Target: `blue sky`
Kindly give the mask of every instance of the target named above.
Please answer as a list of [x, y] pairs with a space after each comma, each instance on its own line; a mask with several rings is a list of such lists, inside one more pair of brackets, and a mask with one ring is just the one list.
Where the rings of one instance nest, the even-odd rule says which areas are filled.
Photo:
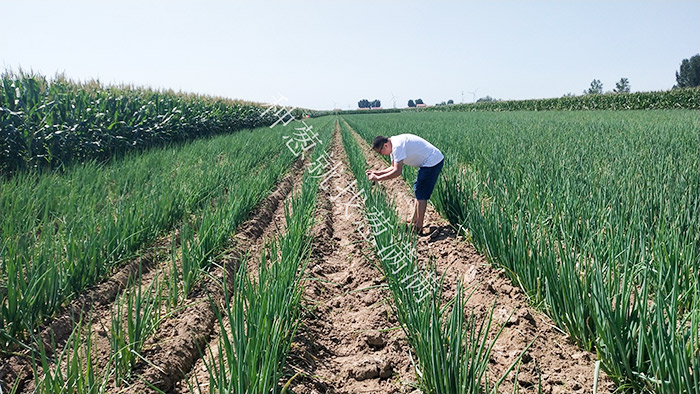
[[264, 102], [272, 102], [280, 93], [288, 99], [287, 105], [316, 109], [355, 108], [359, 99], [381, 100], [384, 108], [393, 107], [392, 94], [396, 97], [396, 107], [405, 107], [408, 99], [422, 98], [428, 105], [450, 99], [468, 102], [488, 95], [499, 99], [556, 98], [568, 93], [580, 94], [597, 78], [608, 92], [622, 76], [628, 78], [633, 91], [670, 90], [681, 61], [700, 52], [700, 1], [566, 1], [301, 1], [289, 2], [257, 1], [34, 1], [0, 0], [0, 62], [3, 69], [30, 69], [52, 77], [58, 71], [75, 80], [98, 79], [105, 84], [130, 84]]

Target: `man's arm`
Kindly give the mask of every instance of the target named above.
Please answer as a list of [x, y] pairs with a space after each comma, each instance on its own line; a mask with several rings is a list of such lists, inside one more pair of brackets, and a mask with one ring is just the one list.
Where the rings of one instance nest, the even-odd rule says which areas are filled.
[[373, 171], [371, 172], [378, 176], [383, 175], [390, 172], [391, 171], [395, 170], [394, 169], [393, 165], [388, 167], [383, 170], [377, 171]]
[[384, 170], [387, 172], [382, 171], [382, 174], [375, 173], [370, 175], [369, 178], [372, 181], [382, 181], [394, 178], [400, 176], [402, 171], [403, 161], [403, 160], [393, 163], [392, 167], [387, 168], [388, 171]]

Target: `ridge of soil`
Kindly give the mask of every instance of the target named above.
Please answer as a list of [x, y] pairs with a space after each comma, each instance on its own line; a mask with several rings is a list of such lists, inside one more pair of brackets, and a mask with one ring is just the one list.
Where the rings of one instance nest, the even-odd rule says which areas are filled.
[[[57, 316], [46, 322], [39, 330], [39, 335], [48, 356], [52, 355], [56, 349], [61, 349], [70, 336], [77, 322], [81, 320], [92, 310], [105, 307], [115, 301], [118, 295], [140, 271], [142, 275], [149, 275], [163, 258], [171, 244], [172, 233], [160, 237], [145, 249], [144, 253], [117, 269], [114, 274], [89, 288], [79, 295], [60, 311]], [[0, 366], [0, 385], [8, 390], [14, 383], [18, 382], [17, 391], [21, 393], [32, 378], [31, 362], [26, 354], [15, 354], [6, 359]], [[175, 231], [177, 244], [179, 244], [179, 235]]]
[[147, 393], [158, 392], [154, 389], [168, 392], [175, 389], [177, 383], [184, 379], [201, 357], [201, 352], [211, 340], [215, 332], [216, 318], [213, 303], [220, 305], [226, 297], [224, 288], [231, 288], [236, 271], [246, 255], [254, 246], [262, 243], [261, 235], [266, 231], [275, 216], [275, 212], [285, 199], [290, 196], [295, 184], [299, 183], [300, 175], [298, 170], [302, 165], [302, 160], [296, 160], [291, 168], [291, 172], [280, 181], [273, 192], [261, 202], [251, 218], [239, 226], [240, 231], [233, 238], [227, 252], [223, 253], [210, 273], [193, 292], [189, 300], [192, 306], [183, 310], [162, 324], [157, 333], [146, 344], [147, 350], [141, 355], [150, 362], [141, 364], [134, 372], [139, 377], [125, 391], [130, 392]]
[[302, 325], [293, 341], [287, 366], [299, 376], [289, 385], [292, 391], [298, 393], [404, 393], [414, 389], [406, 383], [415, 380], [410, 360], [408, 344], [387, 302], [391, 299], [381, 273], [366, 256], [368, 246], [356, 229], [356, 223], [364, 220], [362, 211], [355, 209], [346, 210], [345, 197], [333, 198], [354, 181], [340, 137], [337, 123], [330, 149], [334, 161], [342, 161], [337, 177], [329, 178], [326, 190], [319, 188], [319, 205], [311, 260], [308, 265], [304, 301], [306, 311], [302, 318]]
[[[491, 377], [499, 377], [532, 341], [531, 346], [523, 357], [516, 383], [512, 372], [499, 389], [503, 392], [512, 392], [515, 384], [521, 393], [537, 393], [540, 385], [543, 393], [577, 393], [592, 392], [596, 355], [578, 348], [555, 324], [548, 316], [530, 306], [522, 289], [513, 285], [502, 269], [495, 268], [462, 236], [428, 203], [424, 223], [430, 230], [430, 236], [419, 236], [416, 252], [419, 264], [435, 264], [439, 276], [445, 273], [444, 298], [454, 297], [457, 280], [462, 280], [466, 294], [473, 293], [465, 304], [467, 311], [472, 310], [481, 318], [486, 318], [495, 301], [494, 320], [489, 338], [492, 340], [501, 324], [505, 326], [492, 351], [489, 363]], [[414, 208], [414, 195], [404, 180], [399, 178], [382, 183], [388, 196], [393, 196], [400, 217], [410, 221]], [[609, 393], [615, 390], [614, 382], [601, 370], [598, 385], [598, 393]], [[378, 154], [365, 153], [369, 168], [384, 168], [388, 165]], [[344, 123], [360, 146], [368, 145], [343, 119]]]
[[[224, 268], [228, 279], [232, 279], [239, 263], [250, 249], [260, 242], [259, 238], [270, 225], [278, 206], [288, 195], [298, 180], [295, 174], [290, 173], [277, 183], [274, 190], [257, 205], [249, 215], [249, 219], [239, 226], [225, 253], [216, 261], [217, 265], [190, 294], [183, 309], [165, 320], [154, 335], [146, 341], [142, 355], [150, 363], [139, 363], [132, 373], [138, 378], [127, 388], [117, 388], [111, 382], [106, 392], [154, 392], [151, 386], [164, 391], [170, 390], [199, 357], [199, 349], [207, 343], [216, 320], [209, 298], [217, 302], [223, 300], [223, 288]], [[140, 270], [143, 275], [142, 286], [147, 286], [159, 274], [167, 275], [171, 264], [169, 254], [172, 236], [176, 236], [176, 242], [179, 246], [179, 231], [175, 230], [159, 240], [143, 255], [124, 266], [111, 277], [78, 296], [59, 317], [48, 323], [41, 335], [46, 344], [56, 343], [55, 350], [52, 344], [47, 347], [47, 351], [57, 351], [70, 335], [76, 320], [88, 313], [101, 324], [93, 323], [92, 342], [93, 366], [98, 372], [107, 365], [110, 356], [109, 333], [102, 328], [110, 317], [110, 308], [120, 292], [125, 289], [129, 282]], [[3, 389], [12, 387], [16, 379], [20, 379], [17, 392], [32, 392], [34, 388], [30, 361], [25, 357], [16, 355], [0, 367]], [[300, 159], [291, 165], [292, 171], [297, 170], [303, 165]]]
[[[233, 254], [240, 263], [247, 255], [247, 270], [249, 275], [257, 278], [257, 269], [262, 253], [267, 253], [265, 247], [268, 241], [277, 236], [286, 232], [286, 218], [285, 209], [292, 197], [301, 190], [303, 172], [300, 159], [292, 169], [293, 173], [284, 181], [289, 181], [284, 186], [275, 190], [261, 206], [261, 214], [252, 219], [249, 226], [244, 226], [241, 232], [234, 237], [238, 243]], [[201, 347], [203, 354], [198, 353], [198, 358], [185, 377], [177, 382], [170, 392], [178, 394], [191, 394], [190, 386], [193, 388], [197, 387], [207, 393], [209, 388], [203, 389], [208, 385], [209, 377], [206, 364], [212, 362], [212, 355], [215, 359], [220, 354], [219, 344], [216, 339], [222, 337], [221, 327], [217, 320], [213, 322], [214, 326], [208, 343]], [[224, 316], [224, 330], [230, 335], [228, 319]], [[232, 280], [235, 271], [227, 274]], [[228, 282], [228, 288], [233, 284]]]

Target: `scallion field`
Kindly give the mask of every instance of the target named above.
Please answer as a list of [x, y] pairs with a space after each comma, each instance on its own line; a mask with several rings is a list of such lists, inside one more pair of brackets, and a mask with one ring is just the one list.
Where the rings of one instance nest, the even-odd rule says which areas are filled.
[[[0, 90], [0, 393], [305, 393], [384, 392], [399, 393], [570, 392], [699, 393], [700, 389], [700, 129], [698, 89], [527, 102], [386, 111], [318, 111], [297, 109], [282, 123], [269, 105], [156, 90], [47, 79], [38, 75], [4, 73]], [[406, 230], [415, 171], [405, 168], [404, 177], [381, 186], [369, 183], [364, 171], [389, 165], [369, 148], [374, 136], [415, 133], [442, 150], [447, 159], [429, 208], [430, 237], [417, 237]]]

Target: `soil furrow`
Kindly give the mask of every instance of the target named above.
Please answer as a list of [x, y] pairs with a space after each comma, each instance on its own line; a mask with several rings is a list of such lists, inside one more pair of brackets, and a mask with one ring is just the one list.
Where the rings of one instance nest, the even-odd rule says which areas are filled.
[[[486, 317], [495, 301], [494, 322], [505, 326], [493, 349], [490, 360], [491, 376], [500, 376], [530, 342], [534, 342], [523, 358], [517, 382], [521, 393], [536, 393], [540, 384], [543, 393], [560, 393], [567, 392], [580, 393], [592, 391], [596, 356], [579, 348], [569, 340], [568, 336], [560, 331], [549, 317], [529, 306], [526, 295], [507, 278], [503, 270], [494, 267], [481, 255], [440, 216], [430, 203], [425, 214], [425, 224], [430, 230], [428, 236], [418, 237], [417, 254], [419, 264], [435, 264], [439, 275], [445, 273], [445, 298], [454, 296], [457, 281], [461, 279], [469, 293], [473, 293], [467, 304], [467, 311], [474, 309], [478, 316]], [[414, 194], [402, 178], [381, 183], [389, 196], [393, 197], [400, 217], [410, 220], [414, 207]], [[370, 169], [383, 169], [389, 165], [379, 155], [371, 154], [367, 148], [366, 158]], [[613, 382], [601, 370], [598, 385], [598, 393], [615, 391]], [[512, 376], [499, 389], [504, 392], [512, 392], [514, 382]], [[366, 142], [348, 125], [344, 123], [361, 146], [367, 146]]]
[[[92, 314], [97, 310], [106, 309], [113, 303], [119, 294], [140, 271], [143, 276], [153, 276], [160, 261], [164, 260], [170, 248], [172, 233], [161, 237], [145, 250], [143, 254], [121, 267], [110, 277], [82, 293], [72, 301], [54, 318], [48, 322], [40, 330], [39, 335], [49, 357], [57, 349], [62, 349], [66, 341], [70, 336], [77, 322]], [[26, 355], [16, 355], [9, 358], [0, 365], [0, 381], [8, 387], [19, 379], [18, 392], [22, 392], [32, 379], [31, 362]]]
[[356, 231], [357, 223], [363, 220], [363, 213], [355, 208], [346, 209], [347, 198], [337, 195], [354, 181], [340, 139], [339, 128], [335, 129], [330, 151], [334, 162], [341, 161], [337, 177], [332, 177], [319, 191], [318, 221], [314, 229], [315, 241], [305, 286], [305, 312], [301, 327], [292, 345], [292, 350], [288, 359], [290, 368], [300, 376], [291, 383], [291, 390], [300, 393], [396, 393], [411, 391], [406, 381], [413, 381], [413, 375], [406, 340], [386, 301], [389, 297], [381, 272], [365, 256], [369, 251], [360, 234]]
[[240, 263], [251, 250], [262, 242], [262, 236], [271, 224], [278, 208], [293, 189], [300, 178], [302, 160], [297, 160], [291, 168], [291, 172], [280, 181], [274, 191], [260, 203], [249, 220], [240, 225], [236, 235], [232, 239], [227, 251], [214, 263], [214, 268], [210, 273], [193, 292], [188, 301], [192, 306], [183, 310], [164, 322], [156, 333], [146, 344], [147, 349], [142, 355], [149, 363], [141, 363], [134, 372], [138, 377], [131, 386], [125, 389], [129, 392], [156, 392], [154, 388], [163, 391], [172, 391], [178, 382], [184, 379], [201, 357], [201, 352], [207, 345], [215, 332], [216, 318], [213, 303], [220, 304], [224, 299], [224, 286], [231, 288], [234, 275]]
[[[278, 237], [286, 232], [286, 222], [285, 209], [291, 198], [301, 190], [301, 181], [303, 174], [303, 166], [298, 164], [293, 167], [292, 172], [284, 181], [289, 183], [283, 187], [276, 189], [262, 205], [259, 212], [246, 226], [242, 226], [240, 233], [235, 236], [238, 243], [233, 254], [238, 261], [242, 260], [245, 254], [247, 258], [247, 270], [251, 276], [257, 277], [257, 267], [267, 242]], [[197, 359], [187, 376], [176, 384], [172, 391], [174, 393], [189, 394], [191, 387], [199, 386], [202, 392], [208, 392], [209, 374], [207, 370], [207, 364], [211, 365], [212, 359], [217, 357], [220, 351], [217, 339], [222, 335], [220, 324], [215, 319], [210, 342], [201, 350], [204, 354]], [[224, 316], [224, 329], [230, 334], [228, 319]], [[194, 392], [199, 392], [196, 387]]]

